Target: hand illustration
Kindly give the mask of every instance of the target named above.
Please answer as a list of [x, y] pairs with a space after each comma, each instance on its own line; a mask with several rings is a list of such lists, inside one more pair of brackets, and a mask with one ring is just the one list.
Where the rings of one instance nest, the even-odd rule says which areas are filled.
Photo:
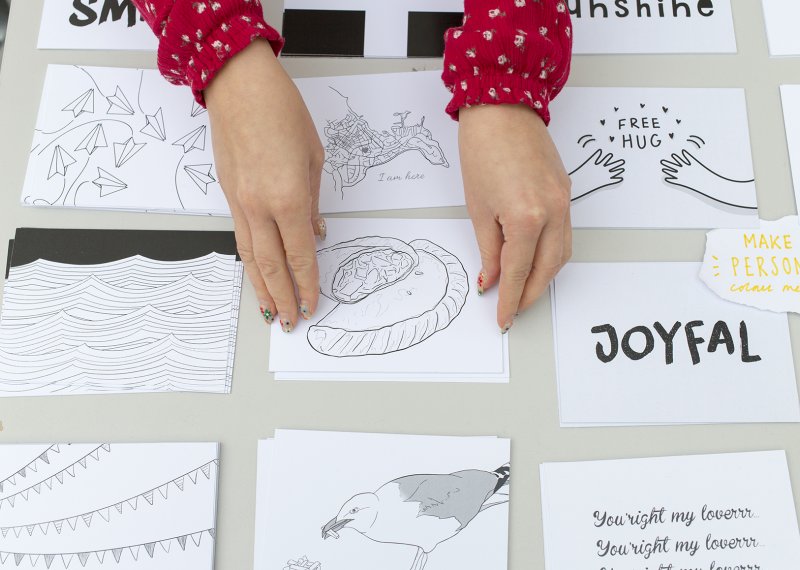
[[483, 266], [478, 282], [480, 292], [499, 282], [498, 323], [504, 333], [509, 329], [516, 314], [531, 305], [547, 288], [551, 280], [571, 256], [572, 236], [569, 209], [570, 180], [544, 123], [536, 113], [521, 105], [486, 105], [460, 110], [459, 140], [467, 206], [475, 229]]
[[233, 217], [238, 249], [248, 275], [255, 288], [265, 320], [270, 323], [278, 311], [283, 330], [289, 333], [297, 322], [298, 311], [308, 319], [316, 308], [319, 294], [319, 279], [314, 234], [324, 234], [324, 223], [318, 212], [320, 178], [324, 152], [311, 118], [296, 87], [281, 66], [266, 42], [257, 41], [231, 59], [216, 77], [205, 93], [211, 123], [217, 171]]
[[745, 209], [757, 209], [754, 179], [744, 180], [736, 180], [717, 173], [704, 164], [687, 150], [683, 150], [680, 154], [672, 153], [669, 159], [661, 159], [662, 170], [667, 184], [688, 189], [722, 204]]
[[598, 149], [579, 166], [568, 174], [572, 182], [571, 193], [571, 201], [575, 201], [596, 191], [622, 183], [625, 170], [625, 159], [616, 159], [612, 153], [604, 154], [603, 149]]

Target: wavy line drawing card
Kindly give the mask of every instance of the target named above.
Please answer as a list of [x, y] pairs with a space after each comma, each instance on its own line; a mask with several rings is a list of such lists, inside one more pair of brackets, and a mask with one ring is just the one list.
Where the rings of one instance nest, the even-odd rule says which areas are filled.
[[156, 51], [159, 42], [152, 30], [142, 19], [133, 3], [129, 0], [45, 0], [37, 47], [41, 49], [100, 50], [137, 50]]
[[540, 466], [545, 559], [545, 570], [590, 569], [613, 568], [617, 570], [698, 569], [708, 570], [787, 568], [800, 568], [800, 536], [786, 455], [783, 451], [563, 463], [547, 463]]
[[91, 569], [113, 567], [122, 570], [212, 570], [214, 565], [219, 447], [218, 443], [150, 443], [144, 444], [83, 443], [79, 444], [0, 445], [0, 568], [45, 568], [60, 570], [77, 567]]
[[440, 376], [471, 381], [508, 381], [507, 346], [496, 324], [496, 291], [479, 297], [472, 283], [480, 271], [480, 261], [471, 222], [465, 220], [329, 219], [327, 239], [317, 249], [321, 278], [320, 301], [315, 315], [308, 321], [301, 320], [290, 334], [283, 333], [278, 321], [272, 326], [269, 371], [281, 373], [304, 373], [311, 379], [335, 379], [350, 373], [358, 376], [386, 374], [388, 379]]
[[766, 28], [771, 56], [800, 56], [800, 39], [793, 24], [800, 20], [800, 4], [793, 0], [762, 0]]
[[188, 391], [193, 392], [229, 393], [231, 386], [243, 268], [236, 254], [234, 235], [230, 232], [186, 232], [114, 230], [61, 230], [24, 228], [17, 230], [4, 293], [0, 332], [0, 396], [19, 396]]
[[554, 327], [561, 425], [566, 426], [786, 422], [800, 422], [800, 409], [787, 315], [755, 309], [720, 299], [698, 278], [702, 263], [569, 263], [556, 278], [552, 287]]
[[781, 91], [782, 105], [784, 117], [786, 136], [791, 167], [796, 204], [800, 207], [800, 85], [781, 85]]
[[758, 227], [758, 210], [744, 89], [638, 88], [567, 88], [552, 104], [553, 121], [550, 131], [572, 180], [572, 219], [574, 227], [643, 228], [725, 228]]

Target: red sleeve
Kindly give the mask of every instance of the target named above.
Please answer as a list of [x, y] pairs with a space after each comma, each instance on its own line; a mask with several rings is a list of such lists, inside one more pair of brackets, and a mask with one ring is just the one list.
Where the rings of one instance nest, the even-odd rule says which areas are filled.
[[198, 102], [204, 105], [203, 92], [226, 62], [258, 37], [268, 40], [277, 56], [283, 46], [283, 40], [278, 32], [264, 22], [260, 0], [132, 0], [143, 17], [159, 38], [158, 67], [164, 77], [173, 84], [190, 85]]
[[572, 48], [572, 32], [570, 15], [565, 0], [465, 0], [465, 19], [462, 27], [450, 29], [446, 34], [443, 79], [453, 97], [446, 110], [457, 121], [460, 108], [483, 104], [525, 104], [539, 113], [545, 123], [549, 123], [549, 103], [560, 91], [566, 82], [569, 74]]

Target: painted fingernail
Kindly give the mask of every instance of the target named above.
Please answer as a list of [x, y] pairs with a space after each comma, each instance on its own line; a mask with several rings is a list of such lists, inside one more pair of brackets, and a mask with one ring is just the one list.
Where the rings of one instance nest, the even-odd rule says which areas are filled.
[[513, 324], [513, 320], [508, 322], [502, 327], [500, 332], [504, 335], [508, 333], [508, 331], [512, 328]]
[[312, 314], [309, 307], [308, 303], [302, 301], [299, 307], [299, 310], [303, 318], [303, 319], [308, 320], [312, 317]]
[[325, 240], [327, 236], [327, 227], [326, 222], [324, 218], [320, 218], [318, 222], [318, 226], [319, 234], [321, 240]]
[[292, 332], [293, 328], [293, 326], [291, 322], [283, 319], [280, 320], [281, 326], [281, 327], [284, 333], [288, 333]]
[[261, 314], [268, 325], [271, 325], [274, 321], [274, 316], [270, 309], [266, 305], [262, 304], [259, 308]]
[[477, 284], [478, 287], [477, 292], [479, 296], [483, 295], [485, 290], [486, 276], [482, 270], [478, 275]]

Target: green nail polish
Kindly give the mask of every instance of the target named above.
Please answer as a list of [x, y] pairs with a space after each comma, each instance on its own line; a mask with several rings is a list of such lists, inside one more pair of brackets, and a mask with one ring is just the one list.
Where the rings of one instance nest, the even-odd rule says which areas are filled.
[[268, 325], [271, 325], [274, 321], [274, 316], [270, 310], [270, 309], [263, 306], [261, 306], [260, 311], [264, 319]]

